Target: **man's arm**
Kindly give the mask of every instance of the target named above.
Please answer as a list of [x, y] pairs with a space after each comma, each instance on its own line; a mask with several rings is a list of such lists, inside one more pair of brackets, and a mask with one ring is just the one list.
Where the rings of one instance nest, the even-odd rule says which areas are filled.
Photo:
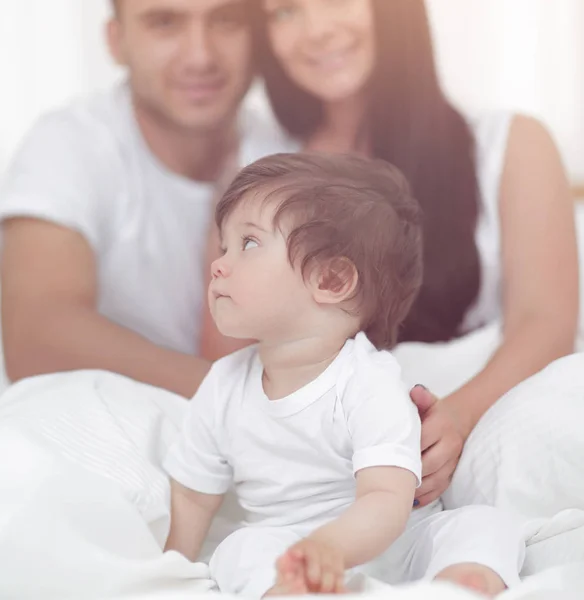
[[209, 368], [209, 363], [199, 358], [161, 348], [137, 334], [108, 320], [97, 312], [97, 266], [93, 252], [83, 236], [69, 229], [40, 220], [27, 218], [15, 218], [3, 223], [3, 247], [1, 263], [3, 340], [7, 374], [12, 381], [35, 375], [83, 369], [99, 369], [111, 371], [189, 397], [193, 395]]

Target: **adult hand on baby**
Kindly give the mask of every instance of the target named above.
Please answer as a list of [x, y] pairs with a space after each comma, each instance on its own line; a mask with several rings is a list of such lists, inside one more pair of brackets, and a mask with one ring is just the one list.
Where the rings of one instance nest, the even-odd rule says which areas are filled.
[[422, 423], [422, 453], [423, 479], [421, 487], [416, 490], [416, 506], [426, 506], [440, 497], [450, 484], [452, 477], [460, 458], [466, 438], [455, 414], [444, 401], [440, 401], [430, 392], [422, 386], [415, 386], [410, 393], [411, 399], [417, 406]]
[[342, 553], [330, 545], [320, 540], [313, 538], [305, 538], [290, 548], [277, 562], [278, 586], [288, 587], [299, 593], [312, 593], [333, 594], [345, 592], [344, 582], [345, 574], [345, 567]]

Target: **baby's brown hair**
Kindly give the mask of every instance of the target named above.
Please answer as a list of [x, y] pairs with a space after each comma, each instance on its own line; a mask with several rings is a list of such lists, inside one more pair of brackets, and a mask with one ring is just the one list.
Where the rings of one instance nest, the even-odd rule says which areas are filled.
[[409, 184], [397, 168], [382, 160], [373, 160], [350, 155], [296, 154], [278, 154], [261, 159], [242, 170], [229, 187], [216, 209], [216, 222], [220, 230], [227, 218], [241, 202], [261, 197], [262, 202], [277, 203], [274, 222], [286, 235], [290, 263], [295, 267], [299, 265], [303, 276], [316, 265], [332, 267], [333, 275], [341, 278], [349, 274], [342, 266], [348, 262], [357, 276], [357, 283], [352, 298], [354, 302], [350, 310], [361, 318], [361, 329], [378, 349], [390, 349], [396, 344], [400, 326], [406, 317], [422, 284], [422, 229], [420, 208], [411, 194]]

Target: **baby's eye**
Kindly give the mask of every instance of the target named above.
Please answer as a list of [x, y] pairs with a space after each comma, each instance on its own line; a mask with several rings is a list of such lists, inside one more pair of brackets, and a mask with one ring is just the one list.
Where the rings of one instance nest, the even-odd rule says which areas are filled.
[[243, 241], [243, 250], [245, 251], [254, 248], [258, 247], [258, 243], [254, 239], [248, 238], [244, 238]]

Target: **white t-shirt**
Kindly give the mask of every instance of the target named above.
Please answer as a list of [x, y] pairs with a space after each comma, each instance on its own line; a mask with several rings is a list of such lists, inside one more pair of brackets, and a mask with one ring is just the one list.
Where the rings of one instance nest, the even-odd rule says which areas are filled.
[[[99, 312], [111, 320], [137, 332], [158, 345], [193, 354], [198, 350], [204, 291], [203, 258], [214, 190], [212, 185], [196, 182], [174, 174], [164, 167], [149, 150], [136, 123], [128, 88], [125, 84], [43, 117], [25, 139], [0, 189], [0, 219], [25, 216], [46, 220], [81, 232], [96, 253], [98, 268]], [[294, 149], [288, 141], [261, 111], [245, 104], [240, 115], [240, 165], [244, 166], [265, 155]]]
[[491, 111], [469, 119], [476, 143], [476, 164], [480, 195], [480, 211], [475, 236], [480, 262], [480, 285], [477, 298], [466, 314], [461, 327], [461, 334], [471, 331], [501, 318], [502, 310], [502, 273], [500, 203], [500, 191], [506, 156], [509, 136], [514, 113], [506, 111]]
[[233, 485], [244, 512], [246, 525], [278, 526], [300, 526], [310, 530], [343, 512], [355, 499], [355, 473], [365, 468], [377, 466], [395, 466], [410, 470], [421, 480], [420, 419], [400, 376], [400, 367], [390, 353], [377, 351], [362, 332], [353, 340], [348, 340], [337, 358], [318, 378], [289, 396], [278, 400], [268, 400], [262, 385], [263, 368], [256, 347], [247, 348], [220, 360], [214, 365], [189, 406], [182, 432], [166, 459], [165, 467], [171, 477], [189, 489], [209, 494], [224, 494]]

